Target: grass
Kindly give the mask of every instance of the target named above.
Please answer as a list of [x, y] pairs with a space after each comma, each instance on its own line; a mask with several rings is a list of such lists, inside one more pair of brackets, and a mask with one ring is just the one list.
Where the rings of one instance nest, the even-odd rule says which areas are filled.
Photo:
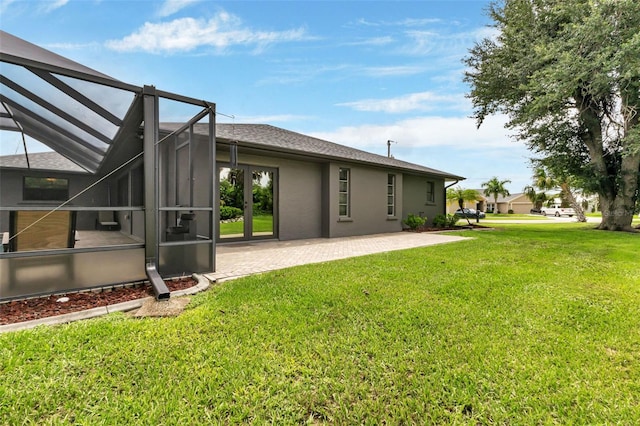
[[[600, 212], [588, 212], [590, 213], [585, 213], [585, 216], [590, 217], [602, 218], [602, 213]], [[632, 223], [635, 225], [640, 224], [640, 216], [639, 214], [635, 214], [633, 218]]]
[[[273, 215], [253, 215], [253, 233], [273, 232]], [[229, 235], [244, 234], [244, 221], [238, 221], [234, 222], [220, 223], [220, 235]]]
[[542, 215], [518, 214], [498, 214], [488, 213], [486, 215], [486, 219], [495, 220], [544, 220], [548, 218]]
[[121, 313], [56, 327], [46, 327], [0, 335], [0, 424], [9, 424], [323, 424], [640, 424], [640, 272], [637, 261], [640, 235], [596, 231], [580, 223], [538, 225], [505, 225], [495, 231], [467, 232], [474, 240], [293, 268], [223, 283], [194, 298], [181, 317], [166, 319], [132, 319]]

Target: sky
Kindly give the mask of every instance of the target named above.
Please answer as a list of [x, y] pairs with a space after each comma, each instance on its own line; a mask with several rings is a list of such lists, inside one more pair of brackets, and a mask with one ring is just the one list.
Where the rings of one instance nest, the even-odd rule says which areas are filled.
[[[468, 178], [458, 184], [464, 188], [478, 188], [493, 176], [512, 182], [506, 185], [511, 193], [522, 192], [524, 186], [531, 184], [530, 153], [521, 142], [516, 142], [504, 127], [505, 116], [489, 117], [478, 130], [467, 94], [471, 88], [463, 82], [465, 67], [463, 59], [476, 42], [496, 35], [485, 12], [489, 0], [346, 1], [78, 0], [0, 0], [0, 29], [122, 81], [137, 85], [153, 85], [162, 90], [216, 103], [219, 123], [255, 123], [268, 124], [385, 156], [389, 139], [393, 157]], [[16, 152], [18, 148], [6, 140], [0, 143], [3, 154]]]

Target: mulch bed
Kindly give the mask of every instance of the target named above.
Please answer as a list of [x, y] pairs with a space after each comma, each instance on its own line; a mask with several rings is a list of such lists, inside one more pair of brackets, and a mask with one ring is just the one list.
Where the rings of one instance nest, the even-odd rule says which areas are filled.
[[[12, 301], [0, 304], [0, 325], [10, 324], [48, 317], [95, 308], [147, 297], [155, 295], [151, 286], [147, 281], [130, 286], [118, 286], [94, 291], [69, 293], [29, 299]], [[181, 278], [165, 281], [170, 291], [182, 290], [197, 285], [197, 281], [190, 277]], [[63, 303], [57, 300], [66, 296], [69, 300]]]

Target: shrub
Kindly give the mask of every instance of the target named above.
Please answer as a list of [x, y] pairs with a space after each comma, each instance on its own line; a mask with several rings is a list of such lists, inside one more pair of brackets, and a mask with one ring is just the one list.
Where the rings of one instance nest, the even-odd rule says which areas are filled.
[[442, 228], [446, 227], [448, 222], [447, 218], [448, 217], [443, 214], [438, 214], [440, 215], [435, 216], [433, 220], [433, 224], [435, 227]]
[[509, 209], [508, 212], [508, 214], [514, 214], [514, 210], [513, 209]]
[[445, 215], [443, 214], [439, 214], [434, 218], [433, 223], [434, 226], [440, 228], [446, 228], [455, 227], [456, 223], [460, 220], [460, 217], [450, 214]]
[[446, 218], [447, 220], [447, 227], [454, 227], [460, 219], [460, 217], [451, 214], [447, 214]]
[[418, 216], [411, 214], [409, 214], [406, 220], [403, 221], [404, 224], [408, 226], [411, 230], [415, 230], [424, 225], [426, 221], [426, 219], [427, 218]]
[[236, 218], [242, 216], [243, 213], [241, 209], [235, 207], [227, 206], [221, 206], [220, 209], [220, 220], [227, 220]]

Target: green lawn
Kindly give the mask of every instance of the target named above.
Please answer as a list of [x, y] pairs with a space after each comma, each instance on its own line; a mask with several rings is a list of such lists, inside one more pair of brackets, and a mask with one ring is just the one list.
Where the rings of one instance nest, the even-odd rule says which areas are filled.
[[535, 225], [505, 225], [494, 231], [460, 231], [474, 240], [305, 266], [226, 282], [194, 297], [182, 316], [163, 319], [132, 319], [121, 313], [82, 322], [0, 335], [0, 424], [141, 424], [154, 425], [233, 424], [517, 424], [640, 424], [640, 269], [637, 264], [640, 235], [596, 231], [582, 223]]
[[[273, 215], [253, 215], [253, 232], [256, 233], [269, 232], [273, 232]], [[236, 222], [220, 223], [220, 235], [243, 234], [244, 230], [244, 221], [240, 221]]]
[[543, 220], [548, 219], [542, 215], [518, 214], [494, 214], [488, 213], [490, 214], [486, 214], [486, 219], [491, 220]]
[[[594, 217], [601, 218], [602, 216], [601, 212], [596, 212], [592, 213], [586, 213], [585, 216], [590, 217]], [[635, 214], [632, 223], [635, 225], [640, 224], [640, 216], [637, 214]]]

